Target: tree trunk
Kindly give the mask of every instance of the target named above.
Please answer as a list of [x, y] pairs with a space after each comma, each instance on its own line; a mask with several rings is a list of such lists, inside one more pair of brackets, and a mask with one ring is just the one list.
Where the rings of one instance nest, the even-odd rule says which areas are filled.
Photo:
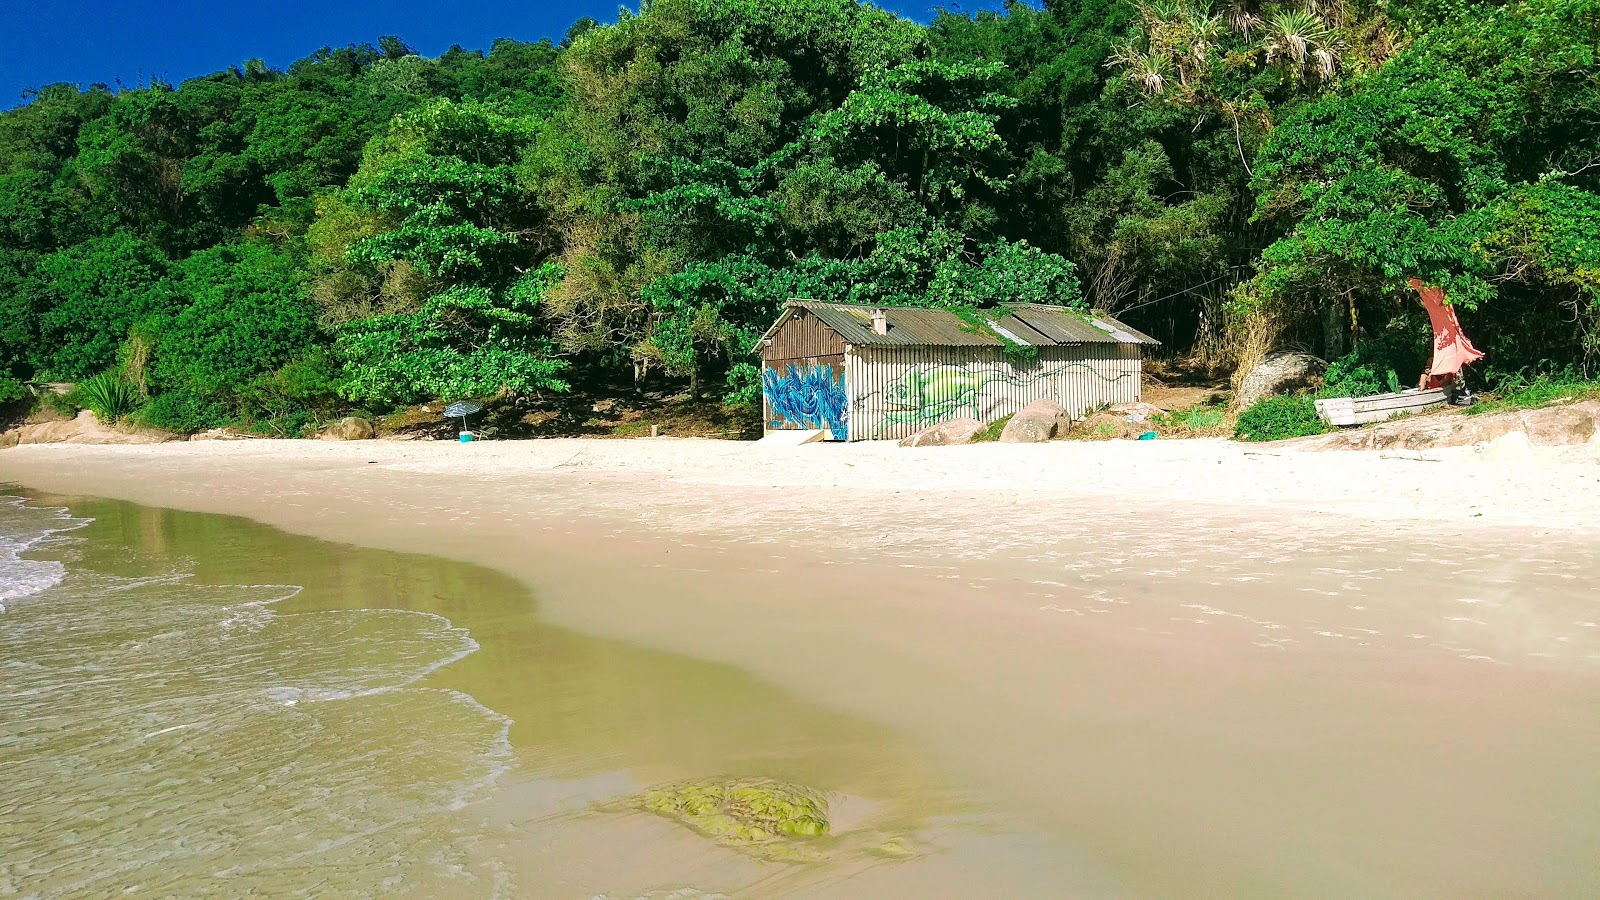
[[1344, 304], [1337, 299], [1325, 304], [1322, 310], [1322, 320], [1324, 343], [1324, 358], [1330, 362], [1346, 354], [1347, 325]]

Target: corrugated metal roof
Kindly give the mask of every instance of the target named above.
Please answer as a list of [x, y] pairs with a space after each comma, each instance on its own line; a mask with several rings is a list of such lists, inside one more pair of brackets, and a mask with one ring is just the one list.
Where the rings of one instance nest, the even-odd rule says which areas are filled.
[[[887, 333], [879, 335], [872, 330], [873, 307], [806, 300], [790, 300], [784, 313], [766, 335], [768, 339], [797, 307], [809, 311], [849, 343], [858, 346], [893, 347], [933, 346], [1000, 346], [1004, 342], [985, 329], [974, 329], [950, 310], [907, 307], [882, 307], [887, 323]], [[1039, 346], [1104, 343], [1159, 344], [1155, 340], [1132, 329], [1108, 316], [1043, 305], [1023, 304], [1006, 307], [1007, 314], [990, 321], [1019, 342]]]

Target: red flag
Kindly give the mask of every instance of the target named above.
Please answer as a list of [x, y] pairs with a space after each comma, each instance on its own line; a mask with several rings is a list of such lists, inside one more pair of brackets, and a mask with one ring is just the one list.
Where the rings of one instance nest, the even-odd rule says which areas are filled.
[[1430, 385], [1447, 381], [1465, 366], [1483, 358], [1484, 354], [1473, 346], [1462, 330], [1453, 307], [1445, 303], [1445, 293], [1442, 288], [1425, 285], [1418, 277], [1409, 279], [1410, 286], [1417, 292], [1429, 316], [1434, 333], [1434, 344], [1432, 362], [1428, 372]]

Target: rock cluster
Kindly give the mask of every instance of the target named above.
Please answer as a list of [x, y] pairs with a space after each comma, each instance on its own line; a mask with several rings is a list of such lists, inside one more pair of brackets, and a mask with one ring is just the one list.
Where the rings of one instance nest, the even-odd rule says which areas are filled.
[[124, 444], [149, 444], [180, 440], [179, 436], [157, 430], [104, 425], [91, 411], [83, 410], [73, 419], [20, 426], [0, 434], [0, 448], [23, 445], [61, 443], [101, 445]]
[[370, 421], [357, 417], [346, 417], [327, 427], [318, 435], [321, 440], [337, 440], [341, 441], [374, 439], [375, 435], [374, 427]]

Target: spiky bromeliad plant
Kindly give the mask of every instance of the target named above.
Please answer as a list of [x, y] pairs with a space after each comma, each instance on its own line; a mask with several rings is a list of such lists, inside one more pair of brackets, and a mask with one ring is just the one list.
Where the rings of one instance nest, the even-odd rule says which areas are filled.
[[108, 371], [95, 376], [79, 384], [76, 389], [76, 399], [83, 407], [92, 411], [100, 421], [109, 424], [114, 423], [135, 410], [141, 405], [143, 399], [136, 384], [117, 371]]

